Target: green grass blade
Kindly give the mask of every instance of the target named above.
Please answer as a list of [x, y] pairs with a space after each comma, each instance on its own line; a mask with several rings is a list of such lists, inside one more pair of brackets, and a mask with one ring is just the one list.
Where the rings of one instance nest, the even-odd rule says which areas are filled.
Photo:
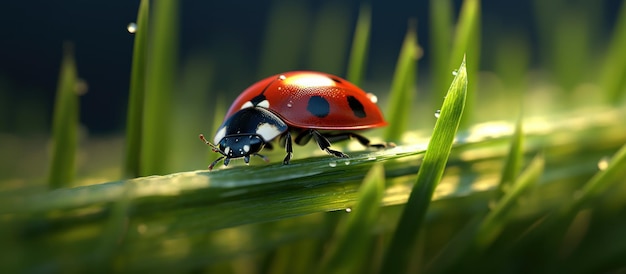
[[73, 182], [76, 170], [76, 155], [78, 143], [78, 135], [79, 111], [77, 85], [77, 74], [72, 45], [68, 43], [64, 45], [64, 54], [61, 66], [55, 102], [52, 125], [52, 135], [53, 139], [52, 148], [52, 155], [49, 170], [48, 181], [50, 188], [68, 187]]
[[477, 244], [480, 249], [484, 249], [494, 241], [498, 236], [506, 221], [506, 216], [510, 216], [510, 210], [514, 207], [521, 196], [526, 193], [528, 189], [537, 183], [544, 170], [545, 162], [543, 155], [537, 155], [525, 170], [512, 184], [510, 190], [506, 191], [506, 193], [498, 202], [491, 212], [484, 219], [480, 227], [476, 237]]
[[498, 201], [507, 191], [518, 177], [522, 166], [524, 151], [524, 138], [522, 124], [522, 115], [520, 115], [516, 124], [514, 133], [512, 137], [510, 148], [504, 163], [504, 167], [499, 182], [494, 201]]
[[307, 64], [309, 64], [308, 69], [326, 72], [337, 75], [343, 75], [346, 65], [346, 57], [349, 46], [349, 40], [351, 21], [350, 23], [351, 15], [350, 9], [346, 6], [347, 2], [341, 1], [328, 1], [321, 3], [320, 9], [316, 14], [312, 30], [309, 35], [310, 41], [307, 45], [308, 49], [306, 56], [308, 60]]
[[[572, 229], [577, 228], [576, 220], [586, 208], [594, 208], [594, 202], [598, 203], [603, 194], [605, 194], [610, 187], [620, 189], [616, 184], [622, 183], [625, 175], [626, 177], [626, 145], [623, 145], [614, 155], [608, 163], [599, 171], [576, 193], [568, 195], [568, 202], [558, 206], [553, 214], [547, 216], [546, 220], [524, 238], [524, 244], [536, 245], [541, 244], [542, 248], [539, 252], [542, 259], [547, 262], [558, 259], [564, 254], [572, 253], [572, 246], [578, 245], [578, 243], [572, 244], [570, 237]], [[565, 249], [564, 246], [570, 246]], [[570, 198], [574, 195], [574, 199]]]
[[489, 246], [500, 234], [508, 217], [513, 216], [511, 210], [519, 200], [520, 196], [526, 193], [529, 188], [538, 182], [539, 178], [543, 171], [544, 165], [544, 159], [542, 155], [538, 155], [533, 160], [525, 171], [512, 183], [512, 187], [493, 209], [483, 218], [481, 223], [479, 218], [475, 217], [462, 229], [456, 235], [430, 263], [426, 269], [428, 273], [451, 273], [462, 272], [469, 265], [475, 265], [484, 257], [484, 252]]
[[346, 79], [358, 86], [361, 85], [365, 72], [367, 61], [367, 55], [369, 47], [369, 40], [371, 29], [371, 6], [367, 3], [362, 3], [360, 8], [352, 43], [349, 60]]
[[[0, 227], [12, 241], [0, 248], [0, 258], [22, 256], [17, 266], [24, 272], [48, 268], [64, 270], [79, 264], [98, 268], [93, 263], [93, 247], [100, 247], [104, 255], [111, 246], [102, 245], [104, 238], [121, 240], [114, 248], [114, 269], [123, 272], [145, 269], [186, 271], [206, 266], [215, 271], [230, 261], [235, 263], [302, 241], [324, 241], [330, 233], [325, 231], [324, 218], [310, 219], [326, 211], [342, 210], [355, 203], [361, 180], [376, 162], [384, 163], [387, 184], [380, 218], [373, 230], [385, 239], [401, 213], [398, 205], [406, 203], [424, 152], [422, 145], [401, 146], [392, 149], [372, 152], [353, 153], [350, 159], [335, 159], [325, 156], [298, 159], [288, 166], [281, 165], [282, 153], [269, 164], [258, 162], [246, 167], [240, 160], [223, 170], [186, 172], [105, 183], [38, 193], [22, 193], [16, 196], [14, 191], [0, 191]], [[533, 203], [515, 209], [511, 221], [517, 223], [533, 216], [543, 216], [552, 209], [562, 207], [562, 202], [571, 200], [575, 188], [571, 184], [580, 184], [597, 172], [597, 160], [618, 150], [626, 141], [626, 126], [621, 118], [626, 116], [626, 109], [596, 109], [589, 111], [575, 111], [552, 116], [527, 119], [524, 124], [525, 144], [528, 154], [543, 151], [550, 162], [534, 194]], [[470, 216], [483, 213], [493, 193], [485, 192], [496, 187], [512, 132], [511, 126], [501, 126], [502, 132], [494, 134], [494, 123], [488, 123], [461, 134], [449, 159], [447, 169], [430, 205], [424, 224], [433, 229], [420, 238], [429, 242], [445, 243], [455, 235], [447, 236], [433, 225], [439, 218]], [[515, 250], [525, 256], [536, 253], [536, 244], [520, 249], [524, 242], [515, 241], [520, 235], [506, 228], [493, 246], [502, 248], [500, 239], [513, 239]], [[612, 200], [623, 202], [624, 191], [611, 191]], [[253, 229], [275, 222], [279, 228], [272, 230]], [[602, 214], [594, 215], [594, 219], [606, 217], [604, 206], [593, 205]], [[464, 221], [442, 229], [452, 232], [468, 222]], [[423, 251], [424, 259], [433, 254], [429, 244]], [[606, 236], [619, 238], [623, 231], [619, 230]], [[506, 261], [498, 265], [505, 266], [518, 261]], [[489, 262], [474, 264], [479, 269]], [[506, 256], [511, 260], [520, 260], [515, 256]], [[129, 191], [128, 184], [133, 184], [133, 191]], [[122, 222], [126, 210], [128, 218]], [[387, 246], [380, 241], [378, 247]], [[545, 237], [538, 243], [543, 246]], [[597, 142], [600, 135], [604, 142]], [[616, 183], [621, 190], [625, 187]]]
[[618, 150], [608, 162], [608, 165], [596, 173], [585, 185], [577, 195], [573, 203], [569, 208], [572, 215], [590, 204], [594, 200], [598, 198], [600, 194], [604, 193], [613, 184], [623, 182], [624, 175], [626, 175], [626, 144]]
[[164, 0], [157, 2], [154, 11], [154, 19], [151, 23], [153, 27], [150, 34], [150, 42], [151, 48], [148, 54], [147, 59], [145, 104], [143, 118], [144, 118], [142, 138], [140, 171], [142, 176], [168, 173], [168, 163], [171, 147], [170, 141], [172, 96], [177, 68], [178, 17], [178, 1], [172, 0]]
[[176, 148], [172, 155], [172, 168], [177, 171], [202, 168], [206, 167], [207, 158], [204, 149], [210, 152], [210, 148], [199, 141], [198, 134], [203, 133], [211, 140], [229, 105], [223, 101], [222, 96], [216, 92], [208, 92], [216, 89], [216, 76], [215, 62], [207, 53], [190, 53], [181, 66], [180, 79], [174, 99], [174, 112], [172, 118], [174, 122], [172, 128], [172, 135]]
[[385, 186], [384, 167], [380, 164], [375, 164], [366, 175], [359, 190], [357, 200], [345, 223], [337, 229], [334, 240], [326, 253], [326, 257], [322, 266], [318, 273], [358, 273], [363, 270], [362, 267], [367, 260], [366, 255], [370, 248], [373, 239], [371, 228], [374, 226], [379, 214], [382, 199], [384, 194]]
[[[536, 0], [531, 2], [533, 10], [533, 18], [536, 22], [538, 35], [543, 61], [563, 91], [571, 94], [574, 90], [590, 74], [586, 70], [595, 56], [591, 53], [595, 52], [593, 43], [597, 40], [597, 34], [602, 30], [599, 23], [603, 21], [602, 6], [592, 1], [571, 2], [565, 1], [548, 1]], [[555, 16], [558, 12], [559, 16]]]
[[403, 212], [384, 258], [381, 273], [402, 273], [407, 265], [411, 248], [417, 237], [433, 194], [435, 188], [441, 179], [463, 114], [468, 82], [464, 58], [446, 96], [427, 149], [417, 175], [417, 179]]
[[[448, 71], [452, 71], [461, 61], [467, 54], [467, 71], [468, 77], [475, 80], [468, 84], [468, 89], [465, 107], [465, 112], [461, 127], [464, 128], [470, 123], [473, 116], [473, 102], [474, 94], [473, 90], [478, 78], [478, 70], [480, 62], [479, 50], [480, 46], [480, 0], [464, 0], [461, 9], [458, 21], [455, 30], [455, 36], [453, 42], [451, 57], [448, 64]], [[443, 99], [444, 94], [438, 97]]]
[[[311, 22], [311, 14], [308, 10], [305, 2], [299, 1], [290, 1], [272, 0], [270, 4], [265, 31], [261, 48], [260, 58], [257, 78], [260, 79], [281, 72], [294, 69], [298, 67], [305, 52], [305, 46], [310, 33], [303, 31], [309, 29]], [[288, 36], [288, 43], [285, 42], [286, 33]]]
[[125, 177], [137, 177], [140, 173], [140, 161], [141, 149], [143, 113], [144, 109], [144, 99], [146, 79], [146, 57], [148, 49], [147, 44], [149, 29], [148, 21], [149, 15], [149, 0], [142, 0], [139, 6], [137, 18], [137, 28], [135, 32], [135, 39], [133, 51], [133, 55], [130, 84], [129, 99], [127, 114], [125, 159], [124, 172]]
[[415, 95], [415, 89], [417, 65], [416, 65], [420, 49], [417, 40], [417, 32], [414, 24], [410, 24], [405, 37], [398, 59], [391, 86], [390, 97], [387, 105], [386, 112], [387, 120], [389, 124], [386, 129], [384, 135], [384, 140], [396, 142], [401, 140], [402, 134], [406, 131]]
[[433, 98], [434, 105], [439, 105], [447, 89], [451, 71], [449, 67], [451, 46], [453, 33], [452, 20], [452, 12], [453, 8], [450, 0], [431, 0], [430, 3], [430, 56], [431, 70], [433, 77]]
[[613, 104], [620, 102], [624, 99], [624, 91], [626, 87], [626, 51], [624, 50], [626, 47], [626, 2], [623, 2], [619, 13], [607, 54], [602, 75], [602, 82], [604, 90], [606, 93], [606, 102]]

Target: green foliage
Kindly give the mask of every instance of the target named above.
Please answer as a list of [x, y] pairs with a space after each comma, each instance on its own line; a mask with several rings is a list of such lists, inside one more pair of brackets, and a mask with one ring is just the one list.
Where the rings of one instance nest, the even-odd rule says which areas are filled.
[[509, 152], [504, 163], [503, 171], [498, 185], [498, 190], [496, 193], [496, 200], [500, 199], [507, 191], [511, 186], [518, 176], [520, 172], [522, 165], [524, 154], [524, 150], [523, 146], [524, 138], [522, 119], [521, 114], [516, 124], [515, 130], [512, 138]]
[[430, 20], [429, 24], [430, 30], [430, 45], [431, 49], [429, 54], [432, 61], [430, 65], [433, 80], [433, 104], [438, 105], [441, 101], [447, 90], [451, 72], [449, 64], [453, 33], [452, 20], [452, 1], [448, 0], [429, 0], [430, 10]]
[[50, 161], [50, 165], [48, 179], [49, 186], [52, 188], [67, 187], [73, 185], [76, 168], [76, 154], [78, 143], [78, 117], [79, 113], [78, 96], [78, 82], [73, 50], [73, 44], [65, 43], [63, 60], [61, 65], [58, 85], [57, 89], [52, 128], [53, 132], [52, 156]]
[[348, 208], [353, 212], [338, 229], [334, 236], [336, 240], [332, 242], [325, 256], [324, 264], [319, 273], [352, 273], [356, 270], [366, 270], [362, 268], [363, 262], [367, 261], [367, 252], [372, 244], [373, 240], [371, 228], [375, 226], [379, 214], [381, 202], [384, 195], [385, 184], [384, 171], [382, 164], [378, 163], [373, 166], [365, 177], [362, 185], [359, 190], [355, 206]]
[[149, 0], [142, 0], [138, 9], [137, 22], [137, 28], [135, 32], [135, 39], [133, 51], [133, 58], [130, 82], [129, 98], [126, 131], [125, 163], [124, 172], [125, 176], [132, 177], [139, 176], [141, 163], [140, 161], [142, 138], [143, 123], [144, 117], [144, 99], [146, 91], [145, 87], [146, 81], [146, 69], [147, 65], [146, 60], [148, 52], [148, 41], [149, 27], [148, 23], [149, 13]]
[[626, 52], [622, 49], [626, 48], [626, 3], [622, 3], [617, 23], [612, 36], [612, 40], [610, 44], [603, 69], [602, 79], [602, 87], [604, 88], [606, 95], [606, 102], [613, 104], [618, 104], [623, 102], [624, 92], [626, 89]]
[[468, 82], [465, 60], [464, 58], [451, 85], [442, 106], [440, 116], [436, 123], [435, 128], [417, 175], [417, 180], [402, 214], [383, 263], [381, 273], [397, 273], [404, 272], [411, 255], [410, 251], [416, 239], [435, 189], [443, 175], [454, 139], [456, 135], [464, 109]]
[[410, 25], [408, 29], [399, 55], [390, 90], [390, 98], [387, 107], [387, 120], [389, 125], [386, 129], [384, 136], [385, 140], [390, 141], [399, 141], [406, 130], [411, 112], [412, 103], [416, 93], [415, 88], [417, 68], [417, 62], [420, 50], [417, 41], [417, 31], [414, 25]]
[[[625, 269], [626, 241], [622, 236], [626, 223], [626, 187], [623, 183], [626, 167], [626, 109], [619, 99], [624, 97], [624, 4], [606, 51], [593, 51], [598, 12], [591, 2], [565, 5], [563, 1], [534, 1], [541, 48], [536, 54], [528, 44], [529, 33], [498, 27], [498, 37], [482, 44], [496, 48], [482, 61], [493, 62], [493, 73], [478, 75], [482, 28], [479, 0], [464, 0], [453, 28], [453, 1], [431, 1], [431, 70], [434, 101], [414, 100], [419, 52], [416, 29], [409, 28], [391, 81], [391, 94], [378, 94], [389, 103], [384, 113], [391, 125], [383, 137], [388, 141], [400, 141], [398, 147], [376, 151], [349, 151], [349, 160], [314, 155], [315, 146], [302, 147], [290, 165], [278, 163], [285, 153], [280, 148], [266, 154], [273, 160], [267, 164], [256, 158], [248, 167], [236, 160], [227, 168], [181, 172], [94, 184], [99, 174], [87, 174], [80, 187], [73, 187], [78, 125], [77, 80], [73, 56], [67, 52], [62, 63], [54, 115], [50, 183], [52, 191], [15, 180], [0, 184], [0, 264], [6, 272], [125, 272], [292, 273], [417, 273], [504, 273], [518, 270], [521, 264], [526, 272], [611, 273]], [[154, 10], [141, 0], [137, 21], [127, 128], [126, 177], [141, 174], [164, 174], [170, 171], [205, 167], [206, 154], [217, 157], [196, 138], [198, 133], [212, 134], [222, 121], [229, 99], [225, 94], [208, 93], [222, 64], [212, 54], [192, 54], [177, 75], [178, 4], [174, 1], [153, 2]], [[302, 2], [275, 0], [270, 5], [259, 68], [245, 68], [263, 77], [304, 64], [341, 72], [344, 60], [349, 60], [347, 79], [363, 84], [372, 15], [378, 11], [362, 4], [355, 30], [349, 58], [339, 53], [348, 47], [349, 17], [342, 18], [341, 3], [327, 3], [316, 13], [309, 12]], [[414, 109], [434, 109], [446, 97], [433, 133], [415, 120]], [[537, 55], [543, 72], [531, 72], [528, 57]], [[465, 52], [468, 60], [457, 71], [447, 95], [443, 93]], [[319, 57], [335, 43], [332, 62]], [[500, 120], [512, 120], [522, 104], [525, 110], [515, 124]], [[481, 107], [472, 107], [472, 95], [481, 96]], [[0, 134], [0, 149], [13, 144]], [[474, 125], [477, 115], [489, 122]], [[605, 60], [599, 69], [590, 60]], [[568, 103], [583, 98], [582, 107]], [[290, 43], [284, 43], [284, 33], [290, 33]], [[563, 17], [553, 16], [563, 8]], [[406, 131], [407, 125], [421, 130]]]
[[356, 85], [360, 85], [364, 76], [367, 61], [367, 57], [369, 46], [369, 41], [371, 26], [371, 9], [370, 5], [366, 3], [362, 3], [360, 8], [356, 26], [354, 32], [347, 73], [346, 79]]
[[154, 9], [154, 20], [149, 20], [153, 26], [148, 37], [151, 46], [148, 50], [146, 60], [144, 104], [143, 108], [142, 139], [140, 151], [140, 175], [144, 176], [158, 174], [164, 174], [168, 172], [168, 161], [171, 156], [171, 115], [173, 93], [175, 85], [175, 69], [177, 65], [178, 23], [178, 1], [172, 0], [166, 0], [157, 2]]

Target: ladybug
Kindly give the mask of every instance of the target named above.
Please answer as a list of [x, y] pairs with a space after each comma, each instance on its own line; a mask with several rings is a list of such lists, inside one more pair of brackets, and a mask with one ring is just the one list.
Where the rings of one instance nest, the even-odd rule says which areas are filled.
[[[272, 148], [271, 141], [278, 138], [285, 147], [286, 153], [283, 164], [289, 164], [293, 153], [293, 141], [299, 145], [305, 145], [312, 137], [322, 150], [339, 158], [349, 158], [345, 153], [330, 148], [332, 142], [354, 138], [366, 147], [383, 148], [388, 144], [371, 144], [367, 138], [351, 131], [381, 127], [387, 124], [380, 110], [376, 104], [376, 97], [366, 92], [344, 79], [330, 74], [310, 71], [292, 71], [268, 77], [250, 86], [238, 96], [229, 109], [211, 144], [201, 133], [199, 138], [222, 155], [208, 166], [210, 171], [222, 158], [226, 167], [233, 158], [243, 158], [248, 164], [251, 156], [259, 156], [267, 162], [267, 157], [257, 153], [265, 147]], [[296, 137], [292, 141], [292, 133]]]

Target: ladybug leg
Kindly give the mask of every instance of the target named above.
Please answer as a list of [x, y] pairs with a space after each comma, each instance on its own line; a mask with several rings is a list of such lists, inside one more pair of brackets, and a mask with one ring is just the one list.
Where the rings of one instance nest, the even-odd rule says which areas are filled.
[[309, 129], [298, 134], [294, 140], [296, 144], [303, 146], [307, 144], [310, 140], [312, 137], [312, 133]]
[[263, 159], [266, 163], [269, 162], [269, 158], [266, 157], [266, 156], [259, 154], [254, 154], [254, 155], [259, 157]]
[[288, 131], [285, 135], [285, 145], [286, 155], [283, 161], [284, 166], [285, 165], [289, 164], [290, 159], [291, 160], [293, 152], [292, 144], [292, 140], [291, 136], [289, 132]]
[[322, 150], [324, 150], [328, 153], [335, 156], [335, 157], [344, 158], [349, 158], [349, 156], [339, 151], [333, 150], [329, 148], [331, 146], [331, 142], [324, 136], [317, 131], [315, 130], [311, 130], [310, 132], [312, 136]]
[[225, 158], [225, 156], [221, 156], [214, 161], [208, 166], [209, 171], [211, 171], [218, 162]]

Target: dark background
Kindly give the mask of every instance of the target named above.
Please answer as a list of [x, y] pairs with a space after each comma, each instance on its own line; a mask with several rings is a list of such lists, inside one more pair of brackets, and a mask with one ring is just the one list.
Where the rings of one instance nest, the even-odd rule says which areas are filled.
[[[135, 21], [139, 1], [76, 1], [4, 1], [0, 13], [3, 22], [0, 26], [0, 133], [38, 134], [49, 131], [52, 107], [64, 41], [71, 41], [74, 45], [79, 77], [88, 83], [88, 92], [81, 97], [81, 121], [92, 134], [120, 133], [124, 128], [134, 36], [126, 30], [128, 24]], [[192, 57], [193, 53], [206, 52], [214, 62], [216, 77], [225, 81], [214, 83], [215, 88], [233, 97], [246, 87], [259, 79], [254, 68], [258, 67], [260, 46], [265, 30], [270, 2], [280, 4], [280, 1], [181, 1], [180, 26], [180, 62]], [[368, 71], [366, 77], [368, 81], [387, 81], [391, 75], [410, 18], [417, 18], [419, 44], [428, 52], [428, 1], [379, 0], [371, 2], [373, 16]], [[482, 69], [489, 70], [489, 40], [504, 29], [524, 30], [529, 39], [532, 48], [541, 47], [536, 34], [535, 22], [532, 16], [532, 1], [510, 1], [482, 0]], [[597, 48], [601, 49], [610, 33], [619, 1], [598, 1], [598, 7], [605, 15], [599, 31]], [[351, 10], [349, 22], [355, 22], [360, 1], [345, 0], [344, 5]], [[428, 70], [427, 53], [420, 62], [420, 78], [427, 78]], [[306, 1], [312, 15], [317, 12], [324, 1]], [[532, 54], [531, 67], [542, 67], [540, 55]], [[286, 33], [284, 42], [288, 43], [290, 34]], [[454, 1], [458, 10], [461, 1]], [[304, 66], [292, 69], [308, 69]], [[563, 1], [574, 3], [581, 1]]]

